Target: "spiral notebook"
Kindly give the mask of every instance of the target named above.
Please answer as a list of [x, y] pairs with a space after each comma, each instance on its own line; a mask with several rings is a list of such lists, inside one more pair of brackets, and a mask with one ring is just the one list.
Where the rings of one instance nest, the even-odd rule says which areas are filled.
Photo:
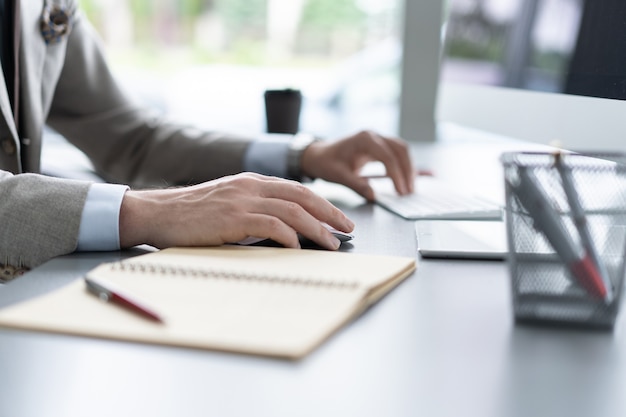
[[103, 264], [91, 271], [88, 276], [104, 279], [139, 297], [157, 310], [164, 319], [164, 323], [153, 322], [110, 303], [104, 303], [87, 291], [83, 280], [77, 280], [55, 292], [0, 310], [0, 326], [15, 328], [204, 349], [296, 359], [305, 356], [341, 327], [383, 296], [415, 270], [415, 258], [367, 255], [339, 252], [257, 247], [226, 246], [217, 248], [173, 248], [143, 255], [119, 262]]

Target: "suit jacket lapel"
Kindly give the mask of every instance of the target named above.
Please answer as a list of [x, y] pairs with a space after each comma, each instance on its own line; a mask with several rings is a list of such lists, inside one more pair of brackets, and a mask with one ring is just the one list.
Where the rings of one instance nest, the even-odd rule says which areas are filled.
[[2, 116], [6, 122], [7, 126], [14, 138], [17, 138], [17, 131], [11, 106], [9, 98], [3, 73], [4, 72], [0, 71], [0, 78], [1, 82], [0, 89], [0, 109]]
[[15, 141], [17, 139], [17, 128], [13, 119], [13, 109], [11, 109], [11, 104], [9, 101], [9, 94], [7, 93], [6, 84], [4, 80], [4, 75], [0, 70], [0, 80], [2, 81], [2, 85], [0, 89], [0, 111], [2, 111], [2, 116], [6, 122], [8, 128]]

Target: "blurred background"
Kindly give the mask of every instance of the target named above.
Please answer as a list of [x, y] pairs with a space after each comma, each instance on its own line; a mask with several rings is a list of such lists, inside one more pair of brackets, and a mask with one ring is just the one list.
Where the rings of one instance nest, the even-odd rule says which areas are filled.
[[179, 120], [203, 127], [250, 134], [265, 131], [263, 90], [277, 88], [296, 88], [302, 91], [304, 99], [300, 126], [302, 130], [323, 136], [336, 136], [367, 128], [390, 134], [397, 134], [400, 75], [403, 0], [79, 0], [80, 6], [103, 39], [110, 64], [119, 79], [140, 101]]

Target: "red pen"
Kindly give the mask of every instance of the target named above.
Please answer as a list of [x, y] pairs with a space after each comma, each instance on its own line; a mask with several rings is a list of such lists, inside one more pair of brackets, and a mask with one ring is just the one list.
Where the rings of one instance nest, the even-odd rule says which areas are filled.
[[559, 215], [554, 208], [548, 195], [540, 186], [534, 173], [528, 167], [518, 169], [518, 185], [512, 184], [509, 180], [508, 185], [519, 201], [525, 208], [533, 222], [534, 228], [541, 231], [572, 275], [588, 293], [595, 297], [601, 298], [606, 300], [607, 290], [602, 277], [598, 271], [596, 265], [590, 255], [584, 248], [571, 238]]
[[107, 281], [87, 276], [84, 278], [88, 291], [97, 296], [103, 301], [108, 302], [110, 301], [144, 316], [145, 317], [158, 322], [163, 323], [163, 320], [159, 314], [135, 297], [120, 289], [115, 285]]

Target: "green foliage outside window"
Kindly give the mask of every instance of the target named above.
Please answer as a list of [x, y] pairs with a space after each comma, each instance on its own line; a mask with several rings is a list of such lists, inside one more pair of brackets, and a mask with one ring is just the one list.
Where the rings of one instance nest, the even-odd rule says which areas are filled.
[[[126, 0], [125, 4], [132, 17], [132, 38], [128, 42], [141, 48], [137, 55], [145, 54], [144, 58], [152, 61], [166, 49], [186, 50], [186, 60], [193, 62], [228, 62], [250, 64], [265, 64], [267, 11], [268, 0]], [[320, 60], [327, 60], [332, 53], [332, 42], [343, 36], [351, 40], [341, 51], [348, 54], [360, 48], [371, 18], [358, 6], [359, 0], [305, 0], [298, 30], [294, 36], [295, 42], [292, 60], [307, 59], [317, 55]], [[219, 18], [221, 34], [221, 49], [207, 49], [198, 37], [198, 27], [205, 24], [203, 18], [210, 14]], [[110, 18], [106, 22], [102, 12], [107, 0], [79, 0], [82, 10], [100, 32], [106, 34], [105, 25], [111, 25]], [[307, 55], [299, 58], [298, 53]], [[138, 56], [131, 59], [142, 59]]]

